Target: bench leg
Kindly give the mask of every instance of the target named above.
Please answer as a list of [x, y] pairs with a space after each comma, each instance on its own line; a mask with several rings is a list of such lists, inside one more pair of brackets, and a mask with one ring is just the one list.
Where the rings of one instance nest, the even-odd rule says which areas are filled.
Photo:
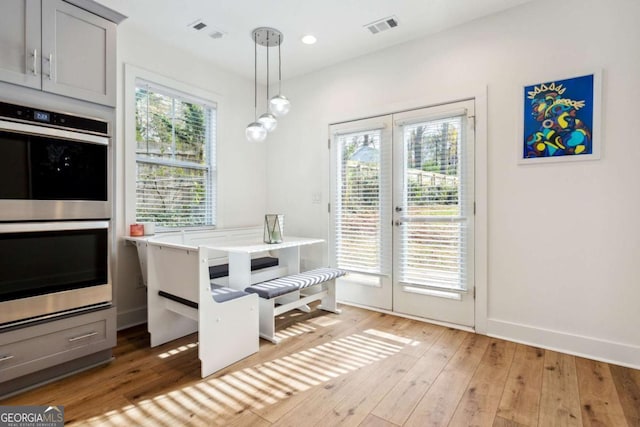
[[230, 365], [259, 351], [258, 326], [259, 321], [258, 314], [258, 297], [254, 294], [221, 303], [213, 302], [208, 289], [201, 293], [199, 317], [199, 343], [198, 354], [201, 361], [201, 373], [202, 379]]
[[338, 307], [336, 298], [335, 279], [325, 282], [327, 291], [327, 295], [321, 299], [321, 304], [317, 307], [322, 310], [332, 312], [338, 314], [342, 312]]
[[150, 334], [150, 343], [151, 347], [155, 347], [184, 336], [188, 335], [197, 331], [198, 327], [197, 322], [173, 312], [165, 308], [164, 299], [156, 294], [152, 296], [151, 292], [158, 292], [149, 290], [150, 295], [148, 299], [148, 330]]
[[259, 298], [259, 327], [260, 337], [272, 342], [272, 343], [277, 344], [280, 340], [275, 337], [275, 316], [274, 312], [275, 306], [275, 299], [267, 299]]
[[311, 311], [311, 309], [309, 305], [307, 304], [305, 304], [301, 306], [296, 308], [296, 309], [305, 313], [310, 313]]
[[150, 255], [147, 259], [148, 266], [147, 287], [147, 308], [148, 330], [150, 334], [151, 342], [151, 347], [155, 347], [173, 340], [193, 333], [198, 330], [198, 325], [196, 321], [180, 315], [165, 308], [165, 299], [158, 295], [162, 276], [157, 264], [155, 248], [151, 248]]
[[[276, 300], [278, 304], [285, 304], [297, 301], [301, 298], [302, 294], [300, 291], [294, 291], [287, 294], [277, 297]], [[311, 313], [311, 308], [306, 304], [296, 307], [297, 310], [307, 313]]]

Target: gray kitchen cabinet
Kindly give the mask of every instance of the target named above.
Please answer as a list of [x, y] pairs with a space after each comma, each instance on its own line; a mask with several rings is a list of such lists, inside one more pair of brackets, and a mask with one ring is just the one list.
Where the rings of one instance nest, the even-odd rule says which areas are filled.
[[43, 66], [42, 89], [49, 92], [106, 105], [115, 106], [116, 74], [115, 66], [116, 56], [116, 25], [100, 17], [60, 0], [43, 0], [42, 5], [42, 38]]
[[3, 0], [0, 5], [0, 80], [74, 98], [115, 107], [116, 73], [115, 69], [116, 53], [116, 24], [61, 0]]
[[19, 85], [41, 89], [41, 48], [41, 15], [40, 0], [4, 0], [0, 5], [0, 80]]
[[[116, 344], [116, 309], [113, 307], [64, 318], [0, 333], [0, 396], [11, 394], [26, 385], [47, 380], [112, 360], [111, 350]], [[46, 369], [62, 365], [65, 371], [51, 372]], [[26, 375], [29, 380], [23, 384], [20, 382]]]

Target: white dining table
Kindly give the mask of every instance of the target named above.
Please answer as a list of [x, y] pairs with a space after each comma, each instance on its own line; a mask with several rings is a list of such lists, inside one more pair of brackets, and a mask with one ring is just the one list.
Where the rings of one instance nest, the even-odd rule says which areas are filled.
[[217, 245], [205, 245], [210, 249], [218, 251], [223, 251], [228, 253], [228, 263], [229, 267], [228, 286], [235, 289], [243, 290], [251, 284], [251, 259], [253, 254], [268, 252], [277, 252], [280, 267], [287, 267], [287, 274], [295, 274], [300, 272], [300, 247], [323, 243], [323, 239], [300, 237], [286, 236], [281, 243], [275, 243], [271, 244], [255, 241], [242, 241]]

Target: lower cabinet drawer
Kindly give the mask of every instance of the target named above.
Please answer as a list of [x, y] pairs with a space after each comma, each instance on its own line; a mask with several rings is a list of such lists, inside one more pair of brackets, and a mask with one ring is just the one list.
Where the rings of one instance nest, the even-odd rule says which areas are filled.
[[116, 343], [115, 308], [105, 309], [6, 332], [0, 334], [0, 382], [5, 381], [100, 351], [114, 347]]

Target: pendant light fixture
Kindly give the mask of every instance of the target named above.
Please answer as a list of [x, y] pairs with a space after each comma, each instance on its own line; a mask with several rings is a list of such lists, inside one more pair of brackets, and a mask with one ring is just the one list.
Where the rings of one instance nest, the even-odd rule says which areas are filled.
[[264, 126], [269, 133], [276, 129], [277, 125], [277, 121], [275, 116], [269, 112], [269, 75], [270, 71], [269, 58], [269, 48], [270, 38], [272, 31], [266, 30], [266, 42], [267, 48], [266, 67], [267, 71], [266, 76], [267, 80], [266, 87], [266, 100], [267, 104], [266, 107], [267, 111], [258, 118], [258, 122]]
[[282, 35], [283, 34], [279, 33], [277, 47], [278, 45], [278, 63], [279, 79], [278, 94], [269, 100], [269, 107], [271, 111], [276, 117], [280, 117], [285, 115], [289, 112], [290, 108], [290, 101], [282, 94], [281, 87], [281, 51]]
[[[275, 130], [277, 126], [277, 117], [283, 116], [288, 113], [290, 107], [290, 103], [288, 99], [280, 94], [281, 84], [281, 52], [280, 47], [283, 40], [283, 35], [279, 30], [267, 27], [260, 27], [252, 30], [252, 37], [254, 44], [254, 97], [255, 121], [249, 124], [246, 130], [247, 139], [251, 142], [261, 142], [265, 140], [268, 132]], [[258, 118], [257, 115], [257, 48], [258, 44], [267, 48], [267, 88], [266, 93], [267, 107], [267, 111]], [[270, 99], [269, 96], [269, 47], [278, 46], [279, 94]]]
[[253, 34], [254, 40], [254, 122], [250, 123], [247, 127], [245, 131], [246, 137], [249, 142], [261, 142], [265, 140], [268, 132], [264, 125], [257, 120], [257, 35], [255, 30]]

